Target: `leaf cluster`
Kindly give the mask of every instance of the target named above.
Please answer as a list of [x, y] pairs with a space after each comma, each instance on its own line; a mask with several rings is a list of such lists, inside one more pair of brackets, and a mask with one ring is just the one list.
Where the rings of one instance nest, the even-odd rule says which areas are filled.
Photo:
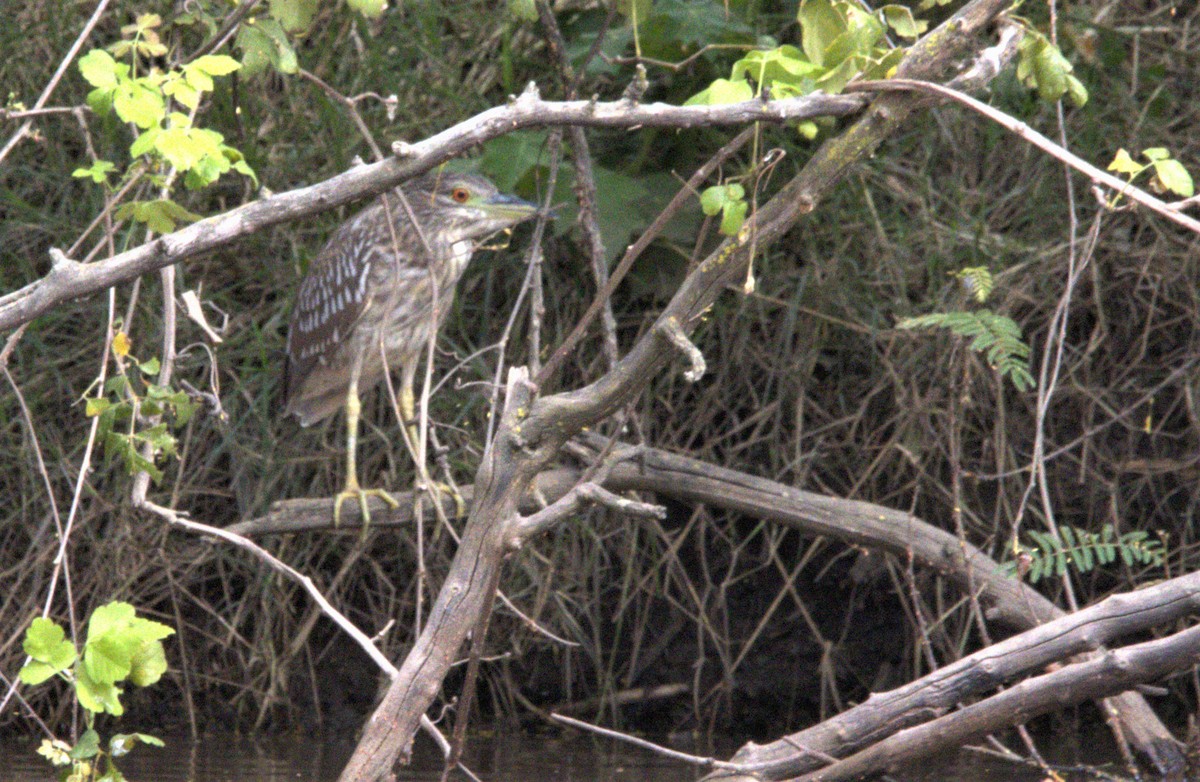
[[743, 224], [748, 207], [743, 186], [735, 183], [709, 187], [701, 193], [700, 200], [703, 213], [711, 217], [721, 214], [720, 232], [727, 236], [735, 236]]
[[[113, 351], [118, 361], [119, 373], [105, 381], [101, 395], [87, 398], [85, 410], [88, 417], [99, 417], [99, 432], [103, 440], [107, 458], [121, 458], [130, 476], [145, 470], [157, 484], [163, 474], [156, 461], [159, 456], [171, 456], [176, 453], [177, 443], [174, 431], [186, 425], [196, 410], [196, 404], [186, 392], [157, 384], [149, 379], [160, 371], [160, 362], [154, 358], [142, 362], [130, 355], [130, 340], [123, 332], [118, 332], [113, 341]], [[166, 416], [171, 420], [149, 423], [147, 419]], [[145, 445], [150, 445], [149, 458], [142, 453]]]
[[175, 633], [171, 627], [137, 616], [133, 605], [117, 601], [99, 607], [92, 612], [82, 653], [66, 638], [64, 628], [44, 616], [34, 619], [26, 633], [22, 648], [32, 658], [19, 672], [20, 680], [29, 685], [37, 685], [57, 675], [73, 683], [76, 700], [88, 713], [88, 728], [73, 747], [58, 739], [45, 739], [37, 752], [53, 765], [60, 768], [60, 779], [78, 782], [120, 782], [125, 779], [113, 759], [123, 756], [139, 743], [162, 747], [164, 742], [151, 735], [139, 733], [113, 735], [106, 751], [101, 748], [101, 738], [93, 725], [94, 714], [105, 712], [117, 716], [123, 713], [118, 684], [127, 681], [137, 686], [149, 686], [158, 681], [168, 668], [161, 640]]
[[1073, 67], [1059, 48], [1043, 34], [1027, 26], [1025, 35], [1018, 46], [1018, 60], [1017, 75], [1021, 82], [1031, 89], [1035, 89], [1042, 100], [1054, 103], [1066, 94], [1075, 106], [1082, 107], [1089, 98], [1087, 88], [1073, 74]]
[[1126, 176], [1130, 183], [1147, 171], [1153, 172], [1149, 187], [1157, 193], [1170, 192], [1185, 198], [1193, 197], [1195, 191], [1193, 179], [1182, 163], [1172, 158], [1170, 151], [1162, 147], [1143, 149], [1142, 154], [1149, 162], [1140, 165], [1124, 148], [1119, 149], [1107, 169]]
[[733, 64], [729, 79], [718, 79], [688, 100], [686, 105], [731, 103], [747, 100], [768, 90], [773, 97], [783, 98], [809, 94], [818, 90], [837, 94], [856, 75], [872, 78], [885, 78], [903, 56], [903, 50], [889, 45], [885, 38], [889, 28], [902, 38], [913, 39], [925, 30], [926, 23], [915, 19], [907, 6], [888, 5], [872, 13], [847, 0], [802, 0], [797, 16], [801, 29], [801, 47], [786, 45], [767, 50], [755, 49]]
[[[241, 67], [237, 61], [225, 55], [205, 55], [166, 73], [155, 68], [143, 76], [135, 76], [135, 66], [115, 60], [106, 50], [94, 49], [81, 58], [78, 65], [82, 76], [94, 87], [88, 97], [88, 104], [99, 114], [115, 113], [122, 121], [131, 123], [142, 131], [128, 150], [134, 159], [145, 156], [156, 169], [170, 166], [183, 173], [188, 188], [197, 189], [213, 183], [224, 173], [233, 170], [256, 180], [256, 176], [239, 151], [225, 144], [221, 132], [195, 126], [192, 115], [167, 109], [170, 101], [195, 112], [203, 95], [215, 88], [214, 78], [232, 73]], [[77, 169], [73, 175], [104, 182], [115, 166], [100, 161], [87, 169]], [[156, 215], [160, 229], [173, 230], [174, 220], [160, 210]]]
[[133, 605], [118, 601], [97, 607], [89, 620], [87, 636], [81, 654], [72, 642], [66, 639], [64, 629], [53, 621], [43, 617], [35, 618], [26, 633], [22, 648], [32, 658], [19, 672], [22, 682], [31, 685], [39, 684], [59, 674], [73, 683], [79, 704], [92, 713], [106, 712], [119, 717], [124, 710], [119, 698], [123, 691], [116, 685], [125, 681], [144, 687], [157, 682], [166, 671], [167, 665], [161, 640], [175, 633], [171, 627], [137, 616]]

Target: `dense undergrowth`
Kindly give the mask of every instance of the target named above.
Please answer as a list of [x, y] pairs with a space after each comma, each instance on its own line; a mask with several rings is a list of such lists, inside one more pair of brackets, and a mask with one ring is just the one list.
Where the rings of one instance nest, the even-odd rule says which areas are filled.
[[[1068, 575], [1079, 603], [1197, 566], [1195, 531], [1200, 335], [1197, 238], [1139, 211], [1104, 211], [1079, 179], [1068, 194], [1063, 167], [977, 117], [943, 106], [888, 144], [803, 226], [758, 258], [754, 293], [728, 292], [696, 337], [711, 370], [697, 385], [666, 374], [631, 412], [628, 437], [808, 489], [909, 510], [1006, 559], [1020, 530], [1055, 523], [1087, 530], [1150, 531], [1167, 545], [1162, 567], [1116, 565]], [[945, 662], [981, 642], [967, 605], [935, 575], [748, 519], [672, 504], [666, 522], [631, 521], [594, 509], [509, 565], [502, 590], [527, 615], [578, 646], [564, 646], [499, 608], [481, 700], [498, 717], [529, 718], [536, 708], [598, 698], [587, 716], [658, 729], [713, 729], [776, 734], [919, 674], [932, 658]], [[175, 628], [166, 687], [133, 696], [130, 708], [168, 722], [248, 727], [355, 726], [374, 698], [375, 670], [317, 611], [299, 588], [237, 550], [189, 537], [129, 508], [125, 466], [101, 456], [83, 489], [67, 555], [71, 592], [59, 589], [54, 615], [122, 599]], [[179, 452], [150, 496], [218, 527], [260, 515], [277, 499], [332, 495], [341, 484], [341, 423], [305, 430], [278, 417], [286, 313], [300, 273], [347, 210], [267, 231], [180, 269], [180, 289], [200, 288], [225, 341], [209, 356], [198, 328], [182, 324], [177, 375], [199, 389], [218, 389], [226, 418], [202, 411], [179, 432]], [[562, 94], [536, 25], [498, 18], [489, 2], [407, 3], [373, 22], [340, 8], [323, 10], [297, 48], [300, 64], [345, 95], [396, 93], [397, 115], [368, 99], [359, 108], [378, 140], [419, 139], [495, 104], [534, 78], [549, 98]], [[58, 549], [53, 515], [65, 521], [90, 427], [81, 402], [103, 358], [108, 300], [103, 295], [67, 304], [33, 323], [7, 363], [32, 418], [51, 486], [48, 493], [15, 392], [0, 392], [0, 602], [0, 671], [9, 678], [22, 664], [21, 634], [44, 602]], [[1195, 32], [1163, 4], [1074, 4], [1062, 24], [1076, 72], [1094, 99], [1065, 113], [1066, 136], [1076, 153], [1102, 166], [1120, 148], [1167, 147], [1184, 164], [1198, 160]], [[309, 81], [274, 74], [238, 79], [216, 90], [204, 114], [275, 192], [322, 180], [370, 154], [346, 112]], [[0, 169], [0, 290], [10, 291], [46, 273], [49, 247], [68, 247], [104, 206], [100, 189], [70, 173], [86, 160], [86, 144], [74, 116], [44, 118]], [[522, 232], [507, 250], [476, 257], [441, 338], [433, 413], [458, 481], [471, 481], [486, 426], [495, 351], [524, 276]], [[312, 578], [370, 635], [380, 631], [393, 658], [410, 642], [419, 593], [411, 531], [377, 530], [267, 540], [272, 552]], [[1016, 391], [956, 336], [896, 330], [899, 318], [966, 307], [971, 296], [951, 273], [985, 265], [997, 281], [989, 306], [1020, 324], [1038, 377], [1056, 309], [1068, 312], [1058, 376], [1044, 418], [1045, 487], [1031, 488], [1039, 391]], [[649, 221], [683, 178], [728, 138], [727, 131], [592, 133], [610, 256]], [[28, 3], [1, 32], [0, 87], [28, 103], [44, 86], [91, 9]], [[695, 3], [694, 28], [647, 25], [646, 55], [678, 61], [702, 42], [794, 41], [793, 3]], [[697, 202], [638, 265], [613, 301], [622, 346], [644, 331], [680, 279], [696, 243], [715, 241]], [[567, 212], [546, 248], [544, 346], [560, 343], [595, 290]], [[404, 487], [413, 477], [380, 399], [369, 401], [359, 463], [370, 483]], [[499, 181], [534, 196], [546, 171], [544, 133], [492, 145], [476, 163]], [[153, 275], [114, 292], [137, 356], [154, 356], [162, 333], [158, 280]], [[715, 49], [678, 70], [651, 65], [648, 98], [680, 103], [726, 69], [738, 53]], [[1055, 111], [1007, 75], [995, 83], [990, 102], [1057, 138]], [[188, 210], [210, 215], [255, 197], [250, 180], [234, 179], [183, 197]], [[608, 13], [584, 2], [559, 13], [572, 53], [582, 57]], [[579, 92], [617, 97], [634, 73], [629, 61], [597, 59]], [[623, 709], [605, 700], [626, 687], [685, 683], [692, 695]], [[605, 369], [596, 337], [585, 341], [553, 386], [568, 387]], [[759, 148], [782, 147], [785, 170], [799, 166], [812, 148], [792, 130], [763, 127]], [[120, 26], [155, 3], [121, 0], [105, 15], [92, 40], [116, 40]], [[449, 535], [434, 528], [423, 546], [433, 585], [454, 551]], [[101, 156], [129, 143], [118, 123], [93, 117], [87, 123]], [[55, 694], [31, 693], [30, 707], [52, 724], [69, 718]], [[608, 54], [632, 55], [630, 23], [614, 14]], [[54, 105], [81, 104], [87, 87], [73, 70], [55, 93]], [[1066, 299], [1070, 254], [1089, 262]], [[520, 319], [508, 360], [523, 360], [527, 325]], [[1195, 699], [1189, 682], [1177, 681], [1167, 706]], [[115, 234], [115, 250], [142, 242], [141, 228]], [[0, 721], [22, 730], [25, 710], [10, 705]], [[183, 30], [171, 41], [185, 52], [199, 42]], [[1064, 606], [1061, 580], [1040, 582]]]

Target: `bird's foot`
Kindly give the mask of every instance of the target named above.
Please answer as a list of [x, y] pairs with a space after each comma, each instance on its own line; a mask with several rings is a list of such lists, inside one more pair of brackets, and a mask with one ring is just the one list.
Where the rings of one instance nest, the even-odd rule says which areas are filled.
[[340, 525], [340, 512], [342, 503], [348, 499], [357, 499], [360, 507], [363, 530], [364, 534], [370, 522], [370, 514], [368, 504], [368, 497], [377, 497], [394, 510], [399, 507], [399, 502], [383, 489], [363, 489], [355, 483], [348, 483], [344, 490], [338, 493], [334, 499], [334, 507], [333, 520], [335, 528]]

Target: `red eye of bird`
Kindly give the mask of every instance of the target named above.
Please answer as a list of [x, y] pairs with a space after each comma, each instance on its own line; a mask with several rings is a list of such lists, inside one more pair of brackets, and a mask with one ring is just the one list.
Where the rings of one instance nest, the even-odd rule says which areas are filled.
[[464, 203], [470, 198], [470, 193], [468, 189], [464, 187], [456, 187], [451, 192], [451, 196], [452, 200], [458, 203]]

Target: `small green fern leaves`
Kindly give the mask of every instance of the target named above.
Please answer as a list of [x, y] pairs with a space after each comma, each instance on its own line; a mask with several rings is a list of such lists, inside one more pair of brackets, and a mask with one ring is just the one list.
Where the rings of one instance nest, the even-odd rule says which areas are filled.
[[1162, 564], [1165, 554], [1165, 546], [1161, 540], [1150, 539], [1149, 532], [1138, 530], [1118, 535], [1112, 524], [1106, 524], [1099, 534], [1065, 525], [1059, 527], [1059, 538], [1041, 531], [1029, 530], [1028, 535], [1033, 542], [1032, 547], [1020, 546], [1016, 560], [1004, 563], [1003, 568], [1011, 574], [1027, 574], [1030, 582], [1035, 583], [1044, 577], [1064, 575], [1070, 567], [1082, 574], [1089, 572], [1096, 567], [1112, 564], [1119, 557], [1126, 566], [1138, 564], [1157, 566]]
[[982, 303], [987, 301], [994, 289], [995, 284], [994, 279], [987, 267], [967, 267], [950, 274], [958, 279], [965, 290], [973, 296], [977, 302]]
[[970, 347], [975, 352], [985, 352], [988, 363], [1003, 377], [1008, 377], [1019, 392], [1034, 387], [1036, 383], [1029, 370], [1030, 347], [1022, 339], [1020, 327], [1010, 318], [983, 309], [975, 311], [959, 311], [929, 314], [901, 320], [896, 326], [902, 329], [945, 328], [958, 335], [973, 338]]

